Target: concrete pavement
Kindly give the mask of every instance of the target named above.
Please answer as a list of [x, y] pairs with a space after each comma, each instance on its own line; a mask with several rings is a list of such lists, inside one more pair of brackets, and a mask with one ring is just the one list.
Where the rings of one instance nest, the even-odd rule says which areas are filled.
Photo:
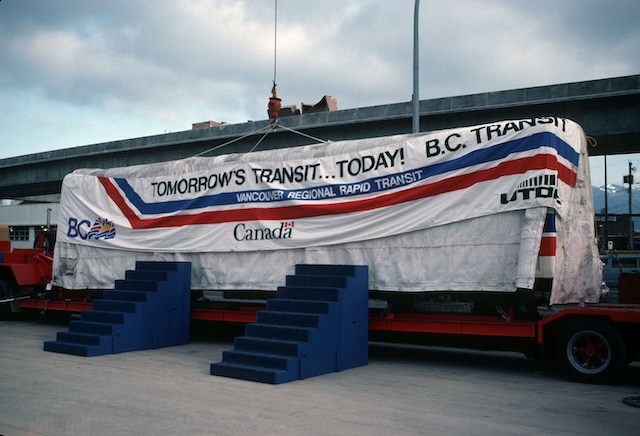
[[623, 397], [640, 396], [640, 363], [634, 361], [617, 384], [605, 386], [579, 384], [566, 381], [555, 371], [515, 353], [501, 353], [422, 347], [370, 344], [369, 364], [363, 367], [279, 385], [270, 385], [209, 375], [209, 364], [222, 360], [222, 352], [232, 348], [231, 335], [217, 333], [214, 324], [192, 325], [192, 339], [189, 345], [86, 358], [43, 351], [43, 341], [55, 339], [56, 332], [66, 330], [66, 319], [24, 317], [0, 324], [0, 434], [5, 436], [26, 435], [388, 435], [636, 435], [640, 434], [640, 409], [623, 404]]

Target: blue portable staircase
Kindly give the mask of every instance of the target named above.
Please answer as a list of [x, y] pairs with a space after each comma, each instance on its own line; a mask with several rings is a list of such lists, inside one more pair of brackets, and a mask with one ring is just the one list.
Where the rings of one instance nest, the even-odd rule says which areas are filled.
[[245, 336], [236, 338], [233, 350], [223, 352], [223, 358], [221, 362], [211, 364], [210, 374], [261, 382], [277, 384], [366, 365], [368, 361], [368, 267], [348, 265], [295, 265], [295, 275], [286, 277], [286, 285], [277, 289], [276, 298], [267, 301], [266, 310], [257, 313], [256, 323], [245, 325]]
[[91, 310], [81, 311], [80, 320], [69, 321], [69, 331], [57, 333], [57, 340], [44, 342], [44, 350], [55, 352], [85, 356], [92, 356], [187, 344], [189, 340], [191, 263], [187, 262], [163, 262], [137, 261], [134, 270], [126, 271], [124, 280], [116, 280], [114, 289], [104, 291], [103, 299], [94, 301]]

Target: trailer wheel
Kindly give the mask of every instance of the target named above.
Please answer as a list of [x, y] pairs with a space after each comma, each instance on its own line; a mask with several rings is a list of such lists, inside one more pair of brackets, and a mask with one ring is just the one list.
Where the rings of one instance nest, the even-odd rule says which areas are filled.
[[558, 355], [563, 369], [570, 378], [576, 381], [590, 383], [606, 383], [612, 381], [623, 369], [625, 361], [625, 351], [624, 344], [620, 336], [614, 328], [603, 322], [595, 320], [585, 320], [574, 322], [565, 327], [558, 337]]
[[[6, 298], [10, 296], [11, 287], [8, 281], [4, 280], [0, 280], [0, 299]], [[11, 312], [10, 303], [0, 303], [0, 320], [3, 320], [7, 318]]]

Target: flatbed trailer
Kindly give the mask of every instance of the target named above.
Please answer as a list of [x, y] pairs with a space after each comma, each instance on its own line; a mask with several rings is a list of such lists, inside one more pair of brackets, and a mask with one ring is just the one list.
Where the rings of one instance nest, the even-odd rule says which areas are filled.
[[[614, 380], [628, 364], [638, 357], [640, 350], [640, 305], [599, 303], [582, 307], [570, 306], [547, 310], [543, 317], [531, 320], [515, 319], [511, 307], [492, 316], [476, 316], [465, 314], [446, 314], [396, 313], [372, 307], [369, 312], [369, 332], [371, 340], [417, 343], [515, 351], [549, 362], [558, 362], [568, 378], [581, 382], [604, 383]], [[258, 303], [244, 304], [237, 301], [223, 304], [227, 307], [192, 307], [190, 320], [220, 323], [245, 324], [256, 322], [256, 312], [264, 310], [265, 305]], [[45, 311], [78, 312], [91, 309], [92, 302], [27, 299], [16, 302], [22, 309]]]
[[[265, 303], [250, 300], [255, 291], [266, 301], [295, 264], [330, 264], [367, 265], [369, 272], [369, 338], [373, 339], [523, 351], [526, 355], [559, 361], [570, 377], [585, 382], [609, 382], [640, 353], [640, 306], [601, 304], [602, 267], [595, 243], [594, 215], [585, 131], [569, 119], [543, 116], [419, 134], [334, 142], [240, 154], [190, 158], [178, 161], [109, 169], [79, 169], [66, 176], [62, 188], [57, 241], [52, 263], [39, 273], [31, 267], [31, 282], [16, 283], [23, 292], [14, 292], [16, 279], [2, 277], [1, 298], [29, 294], [35, 298], [12, 302], [22, 308], [71, 311], [90, 309], [92, 299], [138, 261], [168, 261], [191, 262], [191, 293], [214, 291], [224, 294], [218, 302], [192, 297], [191, 319], [229, 323], [252, 323]], [[50, 260], [50, 238], [42, 237], [32, 261]], [[17, 273], [25, 267], [5, 265], [0, 271]]]

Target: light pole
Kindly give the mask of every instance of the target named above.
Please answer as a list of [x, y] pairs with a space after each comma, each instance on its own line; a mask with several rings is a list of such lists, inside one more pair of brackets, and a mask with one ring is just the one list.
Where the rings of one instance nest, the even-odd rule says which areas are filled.
[[623, 183], [628, 183], [628, 199], [629, 214], [628, 233], [628, 240], [629, 250], [634, 250], [634, 235], [633, 231], [632, 208], [632, 186], [634, 182], [633, 171], [634, 173], [635, 169], [632, 165], [631, 160], [629, 163], [629, 171], [628, 175], [623, 177]]
[[413, 86], [412, 105], [413, 109], [412, 124], [412, 132], [417, 134], [420, 130], [419, 119], [419, 53], [418, 34], [419, 24], [418, 26], [419, 18], [419, 0], [415, 0], [414, 19], [414, 30], [413, 53]]
[[604, 213], [605, 217], [604, 236], [604, 248], [607, 253], [609, 249], [608, 228], [608, 188], [607, 165], [607, 156], [608, 155], [604, 154], [604, 190], [605, 198], [604, 196], [605, 204], [605, 209]]

